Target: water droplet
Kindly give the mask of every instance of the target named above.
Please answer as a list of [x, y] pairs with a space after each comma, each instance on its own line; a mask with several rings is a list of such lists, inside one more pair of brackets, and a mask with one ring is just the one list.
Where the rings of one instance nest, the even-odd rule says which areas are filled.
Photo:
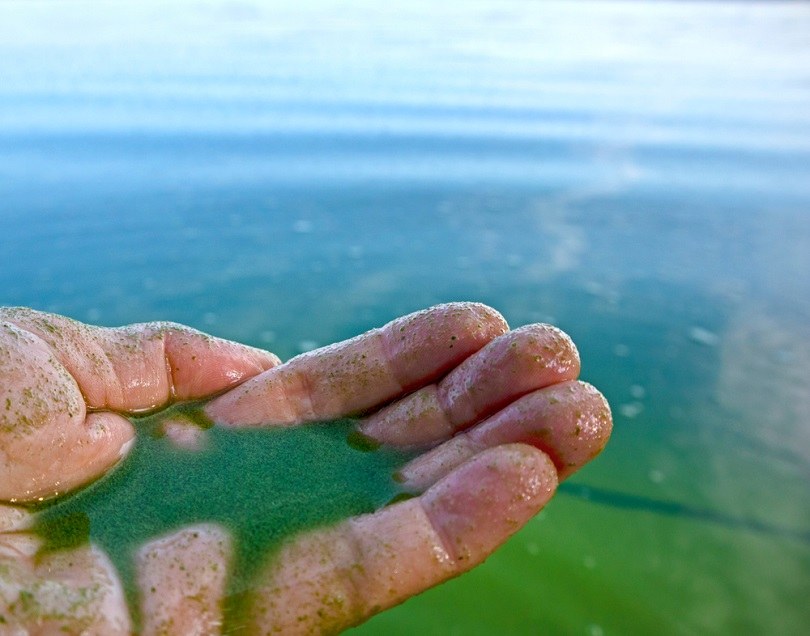
[[621, 415], [627, 418], [631, 419], [636, 417], [643, 411], [644, 407], [640, 402], [634, 402], [630, 403], [623, 404], [618, 408]]
[[300, 352], [304, 353], [305, 352], [311, 351], [318, 348], [318, 342], [311, 340], [302, 340], [297, 345]]
[[694, 326], [689, 331], [689, 337], [692, 341], [702, 345], [712, 347], [717, 345], [719, 341], [718, 335], [702, 327]]
[[632, 397], [637, 400], [640, 400], [644, 398], [646, 394], [646, 391], [644, 387], [640, 385], [635, 384], [630, 386], [629, 392]]
[[613, 349], [613, 353], [618, 357], [628, 357], [630, 353], [630, 350], [628, 346], [623, 344], [616, 344]]

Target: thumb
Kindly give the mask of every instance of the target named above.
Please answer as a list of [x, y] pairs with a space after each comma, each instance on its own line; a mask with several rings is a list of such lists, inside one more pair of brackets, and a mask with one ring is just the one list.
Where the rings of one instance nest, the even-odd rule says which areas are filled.
[[131, 423], [118, 413], [136, 412], [160, 407], [176, 399], [196, 399], [220, 392], [280, 363], [277, 357], [270, 353], [210, 336], [183, 326], [170, 323], [147, 323], [113, 329], [89, 326], [64, 317], [20, 308], [0, 309], [0, 427], [0, 500], [32, 501], [62, 493], [100, 476], [121, 458], [134, 434]]

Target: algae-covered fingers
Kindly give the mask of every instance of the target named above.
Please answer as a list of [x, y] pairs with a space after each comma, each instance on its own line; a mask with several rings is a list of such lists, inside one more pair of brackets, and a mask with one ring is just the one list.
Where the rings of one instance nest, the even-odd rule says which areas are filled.
[[199, 398], [222, 391], [279, 363], [278, 358], [270, 353], [212, 337], [183, 326], [167, 323], [147, 323], [118, 328], [92, 327], [64, 317], [23, 308], [0, 308], [0, 426], [0, 501], [30, 501], [66, 492], [101, 475], [119, 460], [135, 432], [123, 414], [159, 407], [171, 400]]
[[206, 410], [216, 422], [239, 426], [284, 425], [343, 417], [378, 408], [393, 399], [407, 394], [437, 379], [507, 330], [507, 324], [497, 311], [477, 303], [450, 303], [407, 315], [354, 338], [301, 355], [253, 379], [213, 401]]
[[495, 338], [471, 355], [437, 382], [429, 384], [363, 419], [360, 425], [362, 432], [380, 442], [397, 446], [422, 448], [429, 447], [448, 439], [457, 432], [469, 428], [521, 396], [544, 387], [574, 379], [579, 375], [580, 363], [578, 351], [569, 337], [557, 328], [544, 324], [533, 324], [510, 331]]
[[505, 445], [483, 452], [456, 469], [418, 497], [322, 530], [317, 530], [290, 540], [267, 565], [259, 578], [243, 626], [246, 634], [334, 634], [435, 585], [470, 569], [482, 561], [544, 506], [556, 490], [557, 478], [553, 463], [543, 452], [527, 445]]
[[121, 417], [87, 416], [87, 407], [80, 387], [50, 346], [42, 338], [12, 322], [3, 320], [0, 324], [0, 375], [3, 379], [0, 391], [0, 501], [29, 501], [49, 497], [76, 487], [101, 474], [118, 461], [123, 447], [133, 436], [132, 426]]
[[[267, 352], [217, 339], [183, 326], [166, 323], [149, 323], [120, 328], [92, 327], [64, 317], [22, 308], [0, 308], [0, 465], [0, 502], [26, 505], [66, 493], [103, 475], [125, 455], [136, 434], [126, 414], [158, 407], [171, 401], [204, 397], [233, 386], [279, 363], [278, 358]], [[130, 611], [116, 570], [105, 553], [91, 543], [50, 552], [42, 550], [42, 540], [33, 529], [35, 516], [19, 505], [0, 505], [0, 634], [81, 634], [87, 636], [120, 636], [131, 633]]]
[[290, 539], [265, 570], [257, 585], [248, 621], [255, 633], [313, 634], [336, 633], [480, 563], [533, 516], [551, 499], [559, 481], [584, 465], [604, 448], [613, 427], [609, 408], [603, 396], [586, 382], [566, 381], [527, 393], [472, 427], [410, 461], [397, 473], [403, 489], [424, 494], [335, 526]]
[[412, 490], [422, 490], [453, 469], [486, 449], [517, 442], [528, 444], [540, 449], [552, 460], [561, 480], [571, 475], [597, 456], [604, 448], [612, 431], [612, 418], [609, 406], [602, 394], [589, 384], [577, 381], [568, 381], [539, 389], [523, 396], [481, 422], [415, 458], [400, 470], [398, 477], [405, 488]]
[[232, 538], [226, 529], [213, 524], [197, 524], [154, 539], [139, 549], [135, 558], [137, 574], [138, 606], [136, 610], [136, 620], [141, 636], [182, 635], [215, 635], [220, 633], [223, 622], [223, 601], [225, 597], [233, 551]]
[[[201, 634], [334, 633], [480, 563], [549, 501], [559, 481], [598, 455], [611, 433], [610, 411], [601, 394], [578, 380], [579, 356], [569, 337], [549, 325], [531, 325], [511, 331], [497, 311], [476, 303], [450, 303], [405, 316], [355, 338], [280, 363], [272, 354], [216, 339], [176, 325], [154, 323], [119, 329], [97, 328], [30, 310], [0, 311], [4, 337], [0, 364], [10, 371], [4, 397], [30, 410], [0, 427], [0, 482], [8, 499], [44, 498], [99, 477], [125, 453], [127, 463], [97, 486], [56, 502], [33, 518], [25, 509], [0, 506], [0, 556], [13, 564], [13, 582], [0, 586], [4, 606], [23, 627], [73, 629], [86, 619], [86, 633]], [[80, 610], [55, 622], [52, 607], [63, 607], [90, 585], [98, 591]], [[126, 417], [156, 406], [158, 412], [131, 420]], [[25, 613], [17, 599], [37, 601]], [[48, 606], [43, 589], [58, 594]], [[327, 423], [321, 421], [346, 416], [359, 418]], [[72, 570], [71, 562], [84, 568], [82, 576]]]
[[612, 417], [606, 400], [593, 386], [575, 380], [579, 373], [579, 356], [569, 337], [549, 325], [532, 325], [504, 334], [498, 334], [441, 377], [364, 417], [359, 424], [364, 434], [389, 445], [427, 449], [400, 469], [397, 476], [404, 489], [421, 495], [335, 526], [292, 537], [266, 566], [258, 581], [244, 619], [247, 633], [324, 634], [342, 630], [480, 563], [545, 505], [553, 495], [558, 483], [601, 453], [612, 431]]
[[80, 634], [88, 636], [128, 636], [132, 630], [128, 608], [114, 568], [102, 552], [90, 545], [50, 554], [40, 554], [40, 539], [27, 531], [30, 520], [25, 512], [0, 505], [0, 634], [18, 635], [39, 634]]

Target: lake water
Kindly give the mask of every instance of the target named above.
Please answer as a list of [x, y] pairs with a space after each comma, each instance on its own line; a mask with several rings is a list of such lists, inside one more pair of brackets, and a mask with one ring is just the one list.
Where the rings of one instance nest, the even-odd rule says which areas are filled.
[[448, 300], [480, 300], [500, 309], [513, 325], [549, 320], [571, 333], [581, 349], [584, 378], [600, 387], [614, 407], [615, 433], [604, 455], [565, 484], [554, 502], [481, 568], [378, 617], [351, 633], [389, 635], [803, 633], [810, 621], [810, 143], [810, 5], [795, 3], [703, 3], [339, 2], [316, 1], [300, 7], [251, 2], [101, 3], [3, 2], [0, 9], [0, 303], [26, 305], [105, 325], [165, 318], [273, 350], [283, 357], [360, 332], [405, 312]]

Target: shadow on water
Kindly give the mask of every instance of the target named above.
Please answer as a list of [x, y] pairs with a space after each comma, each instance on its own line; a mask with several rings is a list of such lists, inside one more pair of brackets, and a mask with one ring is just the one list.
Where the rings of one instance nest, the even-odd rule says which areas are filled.
[[662, 515], [693, 519], [735, 529], [745, 530], [765, 535], [795, 540], [810, 545], [810, 530], [800, 530], [767, 523], [754, 519], [736, 516], [704, 508], [695, 507], [677, 502], [662, 500], [579, 484], [566, 483], [560, 485], [558, 492], [564, 495], [573, 497], [586, 501], [619, 509], [644, 511]]

